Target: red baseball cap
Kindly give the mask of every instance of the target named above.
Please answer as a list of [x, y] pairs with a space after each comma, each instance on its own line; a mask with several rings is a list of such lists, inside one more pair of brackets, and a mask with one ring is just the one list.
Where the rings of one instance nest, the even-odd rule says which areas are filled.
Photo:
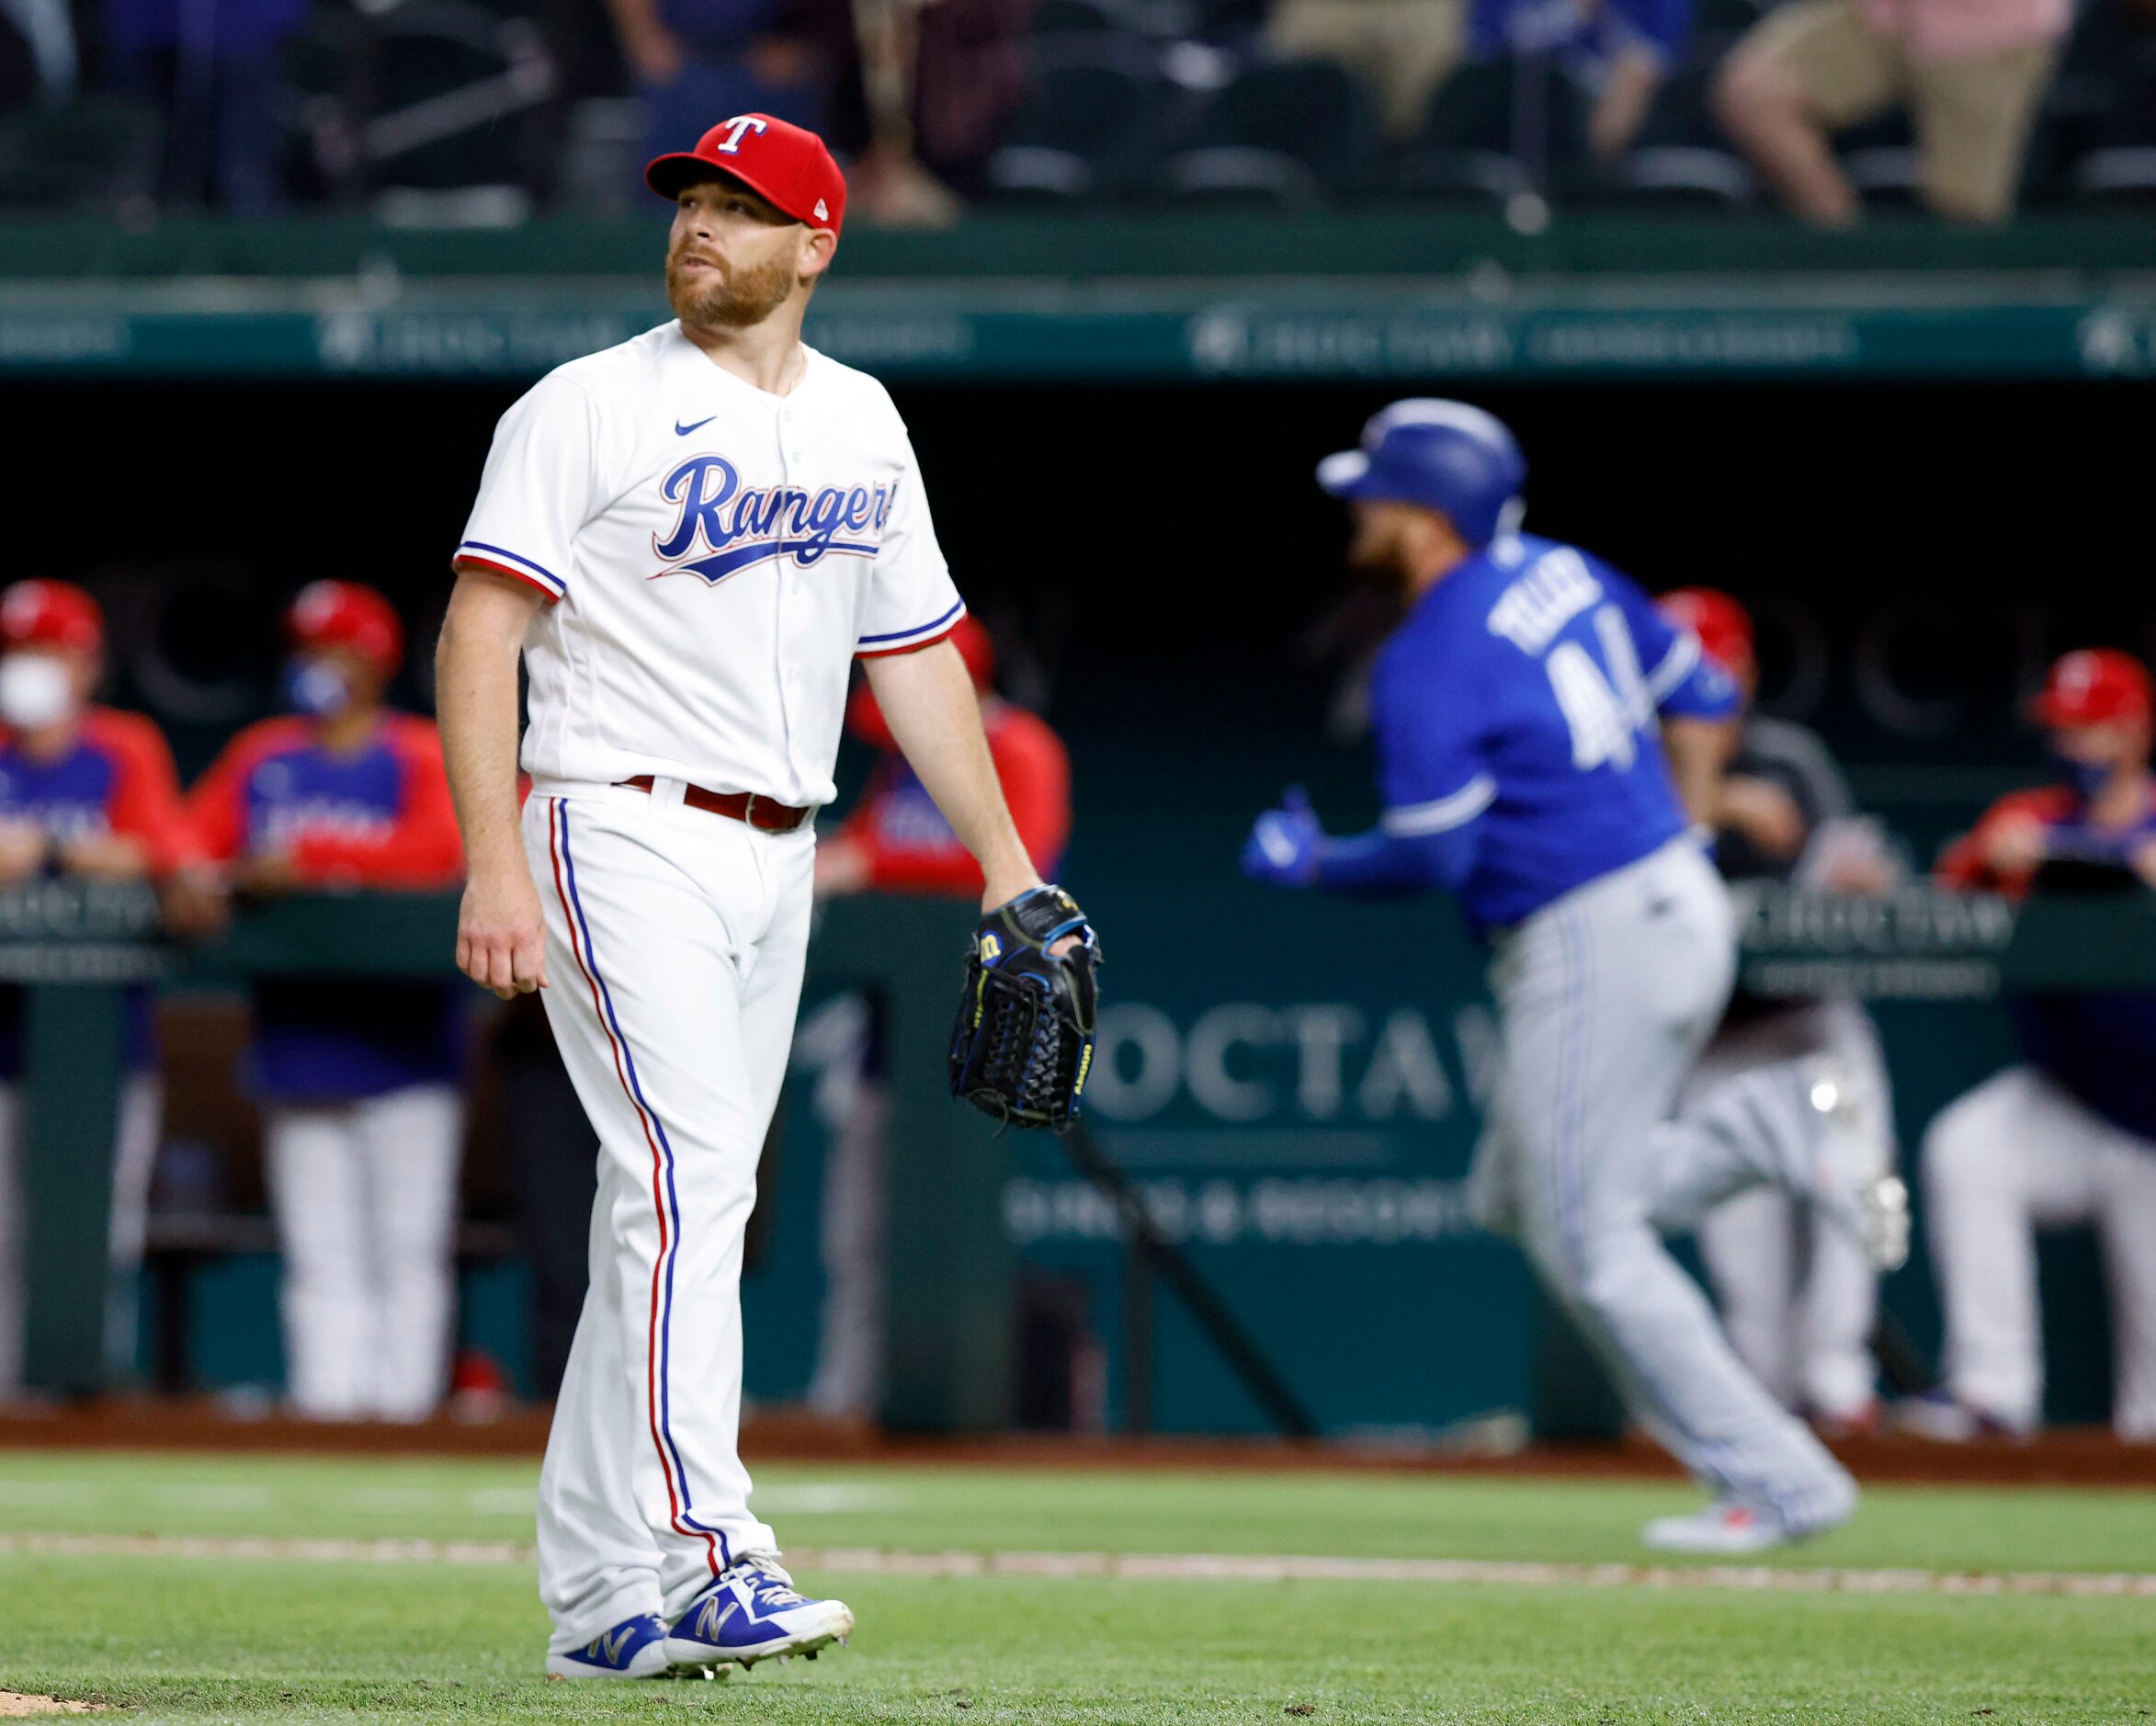
[[0, 642], [12, 648], [34, 645], [56, 647], [95, 654], [103, 648], [104, 619], [98, 604], [84, 588], [57, 580], [31, 579], [15, 583], [0, 595]]
[[2148, 670], [2132, 655], [2112, 649], [2089, 649], [2068, 653], [2052, 665], [2044, 688], [2030, 705], [2037, 723], [2048, 727], [2071, 727], [2119, 721], [2149, 722], [2156, 714], [2156, 691]]
[[286, 615], [286, 630], [294, 643], [307, 649], [336, 647], [349, 650], [372, 664], [385, 678], [394, 673], [403, 657], [403, 630], [396, 611], [380, 593], [361, 585], [328, 579], [312, 582], [299, 593]]
[[1743, 607], [1726, 594], [1709, 588], [1693, 587], [1674, 590], [1661, 596], [1657, 604], [1664, 616], [1678, 626], [1689, 630], [1697, 637], [1704, 652], [1726, 671], [1736, 674], [1748, 670], [1755, 664], [1755, 642], [1753, 620]]
[[815, 133], [769, 115], [750, 112], [726, 119], [704, 133], [692, 152], [661, 154], [648, 165], [644, 175], [651, 190], [673, 200], [686, 186], [721, 173], [742, 182], [786, 214], [811, 227], [840, 232], [847, 193], [843, 174], [823, 140]]

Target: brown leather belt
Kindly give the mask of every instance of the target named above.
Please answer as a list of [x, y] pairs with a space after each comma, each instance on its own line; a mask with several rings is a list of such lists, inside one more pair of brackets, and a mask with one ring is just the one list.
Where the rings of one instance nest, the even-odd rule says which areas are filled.
[[[793, 832], [812, 817], [813, 810], [786, 806], [766, 796], [752, 793], [719, 793], [692, 784], [686, 786], [682, 801], [686, 806], [743, 822], [759, 830], [777, 833]], [[619, 786], [650, 793], [653, 788], [653, 776], [641, 775], [616, 783]]]

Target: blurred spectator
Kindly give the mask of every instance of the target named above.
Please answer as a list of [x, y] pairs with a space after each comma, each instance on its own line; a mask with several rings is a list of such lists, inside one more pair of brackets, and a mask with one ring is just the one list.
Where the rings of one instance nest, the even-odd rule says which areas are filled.
[[1692, 0], [1474, 0], [1469, 20], [1469, 40], [1478, 54], [1540, 54], [1554, 57], [1576, 81], [1594, 94], [1587, 128], [1588, 145], [1596, 161], [1612, 162], [1628, 149], [1645, 119], [1662, 82], [1685, 51], [1692, 28]]
[[[817, 1413], [839, 1418], [870, 1419], [880, 1402], [883, 1380], [886, 1179], [881, 1050], [875, 1005], [852, 995], [829, 1004], [802, 1022], [797, 1039], [797, 1060], [822, 1072], [815, 1106], [831, 1134], [824, 1172], [821, 1236], [825, 1284], [815, 1371], [807, 1400]], [[846, 714], [848, 733], [880, 753], [857, 805], [831, 837], [819, 843], [815, 888], [820, 898], [871, 891], [947, 896], [977, 903], [985, 887], [980, 869], [900, 751], [866, 681], [856, 688]], [[990, 748], [1018, 835], [1043, 878], [1053, 879], [1071, 829], [1069, 764], [1064, 746], [1046, 721], [993, 693], [993, 649], [986, 630], [968, 617], [950, 636], [973, 676]]]
[[[199, 859], [167, 744], [150, 719], [90, 704], [105, 666], [102, 612], [87, 592], [64, 582], [32, 580], [15, 584], [0, 598], [0, 886], [50, 875], [108, 880], [172, 880]], [[148, 1195], [162, 1118], [163, 1094], [154, 1045], [154, 996], [150, 985], [136, 985], [127, 994], [126, 1074], [119, 1098], [114, 1161], [105, 1349], [108, 1372], [124, 1380], [135, 1358], [135, 1285], [143, 1250]], [[20, 1386], [22, 1367], [24, 1222], [18, 1133], [24, 994], [18, 986], [0, 985], [0, 1396]]]
[[1432, 96], [1465, 54], [1467, 0], [1279, 0], [1267, 23], [1267, 43], [1280, 56], [1324, 59], [1340, 65], [1367, 83], [1379, 97], [1386, 132], [1396, 142], [1411, 137], [1421, 127]]
[[861, 89], [867, 107], [868, 142], [848, 168], [852, 204], [879, 225], [933, 227], [956, 220], [959, 198], [978, 197], [987, 188], [986, 164], [1025, 94], [1024, 40], [1034, 0], [857, 0], [855, 8]]
[[[1906, 1424], [1928, 1436], [1951, 1440], [2032, 1431], [2041, 1421], [2043, 1373], [2033, 1232], [2039, 1226], [2093, 1222], [2103, 1238], [2115, 1322], [2115, 1427], [2126, 1439], [2156, 1440], [2156, 992], [2025, 996], [2013, 1004], [2022, 1061], [1955, 1101], [1932, 1125], [1923, 1148], [1928, 1232], [1946, 1318], [1945, 1390], [1905, 1409]], [[2144, 891], [2156, 884], [2156, 779], [2149, 767], [2156, 694], [2146, 668], [2127, 654], [2097, 649], [2066, 654], [2053, 668], [2034, 715], [2048, 732], [2061, 782], [2004, 798], [1942, 857], [1939, 876], [1948, 885], [2000, 891]]]
[[[283, 1301], [290, 1402], [308, 1417], [418, 1419], [444, 1394], [450, 1337], [456, 1185], [464, 1119], [462, 983], [311, 977], [256, 981], [250, 1080], [264, 1112], [267, 1175], [286, 1255]], [[403, 627], [380, 594], [348, 583], [318, 580], [301, 591], [287, 617], [294, 649], [286, 684], [294, 716], [260, 722], [234, 738], [192, 794], [199, 830], [238, 894], [261, 898], [306, 888], [441, 889], [461, 873], [460, 846], [433, 722], [385, 709], [382, 694], [403, 654]]]
[[2071, 0], [1788, 0], [1741, 39], [1719, 74], [1714, 98], [1720, 121], [1797, 214], [1818, 223], [1846, 226], [1858, 217], [1858, 198], [1834, 159], [1829, 134], [1901, 108], [1909, 110], [1918, 143], [1921, 194], [1934, 212], [1960, 221], [1997, 221], [2011, 214], [2031, 125], [2073, 13]]
[[[1832, 1434], [1868, 1429], [1877, 1423], [1876, 1367], [1867, 1345], [1878, 1305], [1878, 1280], [1860, 1245], [1845, 1230], [1821, 1225], [1782, 1189], [1762, 1187], [1743, 1193], [1707, 1213], [1697, 1227], [1698, 1241], [1730, 1340], [1741, 1358], [1782, 1402]], [[1752, 619], [1732, 598], [1709, 589], [1686, 589], [1663, 596], [1662, 609], [1697, 636], [1705, 652], [1728, 669], [1744, 697], [1744, 715], [1731, 732], [1714, 821], [1719, 868], [1730, 882], [1794, 881], [1832, 891], [1877, 892], [1892, 884], [1893, 871], [1870, 829], [1859, 821], [1843, 772], [1816, 732], [1753, 710], [1758, 681]], [[1851, 997], [1794, 1002], [1753, 995], [1740, 984], [1686, 1090], [1688, 1098], [1741, 1072], [1794, 1057], [1830, 1056], [1848, 1078], [1869, 1130], [1892, 1140], [1892, 1112], [1888, 1074], [1876, 1028], [1863, 1006]]]
[[801, 0], [607, 0], [644, 106], [646, 157], [683, 148], [725, 118], [749, 111], [762, 112], [815, 131], [824, 126], [828, 74], [811, 7]]
[[165, 139], [160, 196], [174, 203], [216, 205], [240, 214], [270, 213], [282, 202], [276, 169], [278, 141], [277, 104], [281, 80], [283, 49], [309, 13], [309, 0], [105, 0], [105, 43], [112, 88], [153, 101], [164, 115]]

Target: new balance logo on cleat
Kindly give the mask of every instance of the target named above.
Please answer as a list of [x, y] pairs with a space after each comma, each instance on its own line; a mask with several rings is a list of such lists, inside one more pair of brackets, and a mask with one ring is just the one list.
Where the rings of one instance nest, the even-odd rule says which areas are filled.
[[811, 1599], [795, 1590], [787, 1573], [769, 1558], [758, 1556], [742, 1560], [712, 1581], [675, 1623], [664, 1642], [667, 1658], [677, 1667], [710, 1668], [732, 1663], [746, 1667], [767, 1658], [813, 1657], [823, 1647], [845, 1641], [854, 1627], [853, 1614], [841, 1601]]
[[666, 1651], [667, 1630], [662, 1618], [648, 1613], [628, 1619], [596, 1637], [581, 1649], [549, 1655], [547, 1668], [550, 1677], [564, 1679], [640, 1679], [664, 1676], [672, 1670]]

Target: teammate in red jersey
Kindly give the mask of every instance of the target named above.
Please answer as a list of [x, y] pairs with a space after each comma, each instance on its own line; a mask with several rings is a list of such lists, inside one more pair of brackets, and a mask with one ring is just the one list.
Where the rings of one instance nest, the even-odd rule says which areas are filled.
[[[982, 872], [900, 752], [867, 681], [855, 688], [845, 717], [849, 734], [882, 752], [857, 804], [834, 834], [820, 842], [815, 881], [820, 897], [867, 891], [976, 897], [982, 891]], [[1043, 719], [993, 693], [993, 646], [986, 630], [969, 615], [949, 634], [974, 679], [989, 745], [1019, 837], [1037, 868], [1051, 880], [1071, 830], [1069, 762], [1063, 744]]]
[[[2041, 1422], [2043, 1371], [2034, 1237], [2037, 1227], [2092, 1222], [2102, 1235], [2115, 1324], [2115, 1428], [2128, 1440], [2156, 1440], [2156, 991], [2112, 991], [2021, 995], [2011, 1002], [2021, 1060], [1950, 1104], [1933, 1122], [1923, 1147], [1928, 1234], [1945, 1316], [1945, 1389], [1902, 1407], [1905, 1425], [1949, 1442], [2028, 1433]], [[2128, 653], [2101, 649], [2070, 653], [2055, 664], [2031, 713], [2050, 740], [2058, 783], [2004, 797], [1942, 856], [1937, 873], [1945, 885], [2021, 895], [2028, 891], [2141, 893], [2156, 887], [2156, 775], [2150, 763], [2156, 725], [2156, 680]]]
[[[310, 1417], [418, 1419], [437, 1406], [445, 1388], [450, 1334], [456, 1183], [463, 1130], [464, 991], [452, 982], [311, 978], [258, 980], [249, 1079], [264, 1112], [267, 1172], [286, 1254], [283, 1295], [289, 1397], [297, 1411]], [[286, 619], [293, 648], [285, 687], [293, 715], [257, 723], [236, 737], [192, 793], [198, 829], [236, 892], [257, 896], [301, 889], [446, 890], [461, 877], [461, 852], [434, 723], [385, 707], [383, 694], [403, 656], [403, 627], [380, 595], [352, 583], [316, 581], [300, 593]]]
[[[152, 720], [90, 702], [104, 672], [104, 626], [100, 608], [86, 592], [65, 582], [28, 579], [0, 596], [0, 886], [48, 876], [174, 883], [200, 856], [182, 803], [170, 749]], [[126, 1060], [116, 1140], [106, 1346], [108, 1370], [125, 1378], [134, 1357], [134, 1286], [142, 1251], [148, 1189], [162, 1117], [162, 1083], [156, 1069], [153, 993], [144, 985], [129, 991]], [[22, 1207], [17, 1133], [23, 994], [18, 987], [0, 985], [0, 1395], [20, 1382], [22, 1331]]]

